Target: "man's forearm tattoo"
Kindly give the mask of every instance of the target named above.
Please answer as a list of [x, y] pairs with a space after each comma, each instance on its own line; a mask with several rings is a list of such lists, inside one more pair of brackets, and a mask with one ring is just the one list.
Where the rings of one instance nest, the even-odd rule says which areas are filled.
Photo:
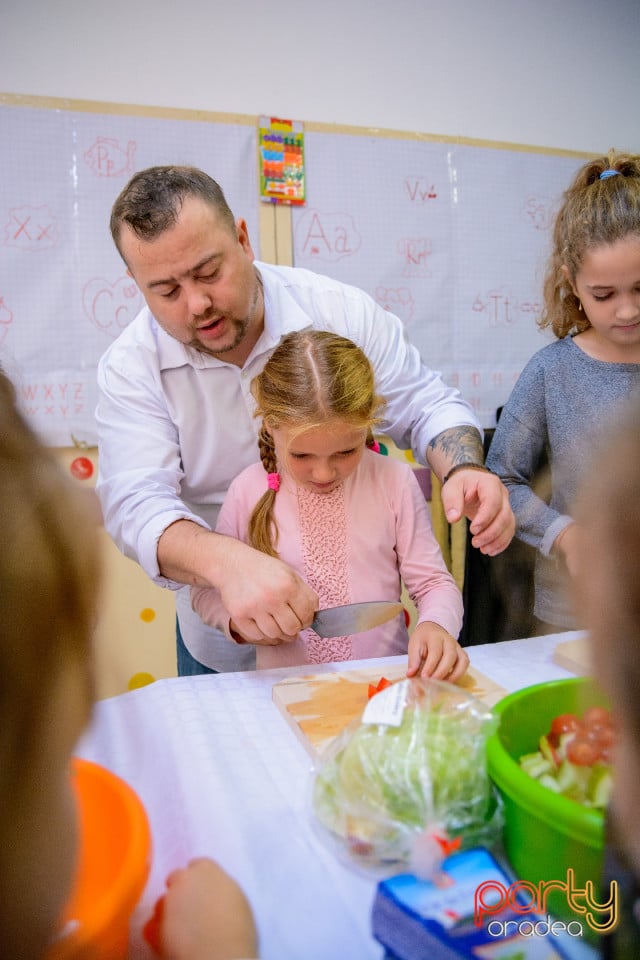
[[436, 436], [429, 444], [429, 449], [446, 456], [452, 467], [463, 463], [484, 464], [484, 451], [481, 436], [478, 430], [471, 426], [460, 426], [445, 430]]

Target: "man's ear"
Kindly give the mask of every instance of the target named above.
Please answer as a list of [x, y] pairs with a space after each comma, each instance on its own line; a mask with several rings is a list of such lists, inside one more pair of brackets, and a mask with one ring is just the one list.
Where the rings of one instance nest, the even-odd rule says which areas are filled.
[[255, 255], [252, 248], [249, 236], [248, 227], [246, 222], [242, 217], [235, 220], [237, 241], [245, 253], [252, 261], [255, 260]]

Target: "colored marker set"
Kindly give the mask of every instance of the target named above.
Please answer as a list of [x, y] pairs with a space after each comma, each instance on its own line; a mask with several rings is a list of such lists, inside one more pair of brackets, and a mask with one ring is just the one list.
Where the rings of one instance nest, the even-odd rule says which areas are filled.
[[260, 189], [261, 199], [276, 203], [302, 205], [305, 201], [304, 136], [301, 124], [293, 121], [262, 117], [260, 121], [259, 137]]

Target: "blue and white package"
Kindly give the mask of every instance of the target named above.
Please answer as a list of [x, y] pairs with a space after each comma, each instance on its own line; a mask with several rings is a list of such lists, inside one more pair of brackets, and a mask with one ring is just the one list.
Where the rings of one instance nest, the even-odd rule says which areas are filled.
[[385, 948], [387, 960], [459, 960], [498, 960], [516, 957], [520, 960], [569, 960], [566, 946], [568, 937], [581, 936], [578, 917], [573, 925], [532, 911], [524, 898], [519, 904], [515, 892], [517, 885], [486, 848], [474, 848], [451, 856], [443, 862], [441, 880], [436, 882], [420, 880], [411, 874], [399, 874], [381, 881], [378, 885], [372, 911], [372, 933]]

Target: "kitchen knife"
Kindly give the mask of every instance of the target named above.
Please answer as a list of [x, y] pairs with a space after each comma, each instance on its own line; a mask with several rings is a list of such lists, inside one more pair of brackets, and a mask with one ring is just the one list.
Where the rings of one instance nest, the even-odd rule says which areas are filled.
[[372, 601], [332, 607], [317, 611], [311, 627], [318, 635], [325, 638], [349, 635], [369, 630], [386, 622], [396, 616], [403, 611], [403, 603], [388, 601]]

